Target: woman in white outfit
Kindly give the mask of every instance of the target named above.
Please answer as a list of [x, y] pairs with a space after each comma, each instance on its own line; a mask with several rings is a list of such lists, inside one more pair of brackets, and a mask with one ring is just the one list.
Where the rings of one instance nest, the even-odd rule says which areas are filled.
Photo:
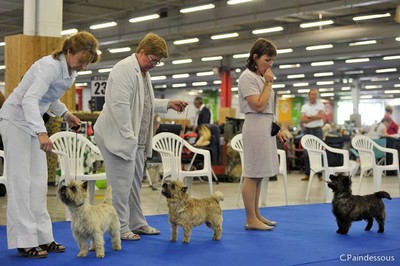
[[[276, 107], [275, 93], [272, 88], [274, 77], [271, 69], [274, 61], [277, 55], [276, 47], [268, 41], [260, 38], [255, 42], [250, 51], [246, 66], [246, 70], [240, 75], [238, 86], [240, 111], [245, 114], [245, 120], [242, 131], [243, 137], [244, 159], [243, 172], [244, 180], [242, 193], [246, 214], [245, 230], [271, 230], [276, 223], [267, 219], [260, 214], [259, 207], [259, 202], [261, 183], [264, 177], [269, 177], [277, 175], [279, 166], [277, 150], [276, 137], [271, 135], [271, 126], [274, 119], [274, 111]], [[277, 136], [280, 141], [284, 141], [284, 136], [280, 131]]]
[[8, 195], [7, 216], [7, 237], [9, 249], [17, 248], [20, 256], [36, 258], [46, 257], [48, 252], [63, 252], [65, 247], [55, 242], [53, 236], [51, 220], [47, 210], [47, 183], [48, 179], [46, 153], [53, 149], [53, 145], [49, 138], [42, 116], [49, 110], [58, 116], [64, 118], [70, 127], [80, 126], [80, 120], [68, 111], [66, 107], [59, 99], [74, 82], [78, 71], [86, 68], [88, 64], [96, 62], [99, 58], [97, 52], [98, 42], [90, 33], [80, 32], [64, 40], [63, 44], [61, 49], [36, 61], [25, 74], [21, 81], [4, 103], [0, 111], [0, 130], [4, 145], [5, 158], [8, 183], [7, 188]]
[[94, 126], [96, 142], [103, 156], [105, 164], [108, 184], [112, 186], [113, 205], [116, 209], [121, 223], [121, 240], [140, 240], [139, 234], [155, 235], [160, 233], [158, 230], [148, 225], [141, 208], [140, 193], [143, 177], [145, 158], [151, 157], [152, 151], [153, 121], [155, 112], [167, 112], [168, 108], [183, 112], [188, 103], [179, 100], [171, 101], [167, 99], [155, 99], [151, 82], [151, 78], [148, 71], [156, 66], [162, 58], [167, 58], [168, 54], [165, 40], [153, 33], [148, 33], [139, 44], [135, 53], [117, 63], [110, 72], [106, 87], [105, 104]]

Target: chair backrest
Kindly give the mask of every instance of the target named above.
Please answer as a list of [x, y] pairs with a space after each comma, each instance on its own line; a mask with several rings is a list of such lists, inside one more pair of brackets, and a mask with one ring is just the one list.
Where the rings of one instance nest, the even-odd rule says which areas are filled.
[[[85, 158], [92, 152], [97, 154], [101, 154], [97, 146], [96, 146], [89, 140], [80, 134], [77, 134], [73, 132], [58, 132], [49, 137], [52, 142], [55, 150], [60, 151], [68, 155], [69, 161], [69, 167], [71, 174], [75, 173], [80, 175], [84, 174], [85, 168]], [[65, 168], [64, 161], [59, 160], [60, 168], [62, 173], [65, 173]], [[76, 168], [74, 167], [76, 163]]]
[[310, 164], [310, 168], [313, 169], [319, 169], [323, 168], [323, 163], [322, 165], [323, 157], [327, 158], [326, 157], [326, 152], [324, 151], [324, 147], [325, 145], [322, 140], [312, 135], [306, 134], [308, 135], [304, 135], [301, 139], [301, 143], [303, 147], [307, 152], [309, 157]]
[[285, 150], [279, 149], [276, 151], [278, 152], [279, 160], [279, 172], [282, 173], [282, 174], [287, 172], [286, 154]]
[[231, 147], [240, 154], [241, 164], [243, 167], [244, 163], [244, 155], [243, 144], [242, 133], [240, 133], [236, 135], [231, 139]]
[[157, 151], [161, 156], [163, 167], [164, 174], [170, 173], [178, 169], [181, 169], [181, 155], [185, 140], [175, 134], [166, 132], [156, 134], [153, 138], [153, 149]]
[[372, 166], [376, 164], [376, 159], [374, 151], [374, 146], [377, 145], [372, 139], [366, 136], [362, 135], [357, 135], [353, 137], [352, 142], [352, 146], [357, 150], [359, 154], [361, 167], [366, 166]]

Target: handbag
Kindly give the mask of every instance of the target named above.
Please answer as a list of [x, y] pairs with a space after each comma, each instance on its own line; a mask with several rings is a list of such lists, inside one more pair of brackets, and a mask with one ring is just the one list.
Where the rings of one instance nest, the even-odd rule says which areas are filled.
[[276, 136], [280, 130], [280, 127], [277, 123], [273, 122], [272, 121], [271, 132], [271, 136]]

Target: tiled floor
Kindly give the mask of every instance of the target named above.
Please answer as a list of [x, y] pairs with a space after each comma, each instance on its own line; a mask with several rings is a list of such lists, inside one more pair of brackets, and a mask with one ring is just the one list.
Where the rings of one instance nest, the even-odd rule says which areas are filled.
[[[303, 175], [296, 173], [292, 173], [288, 175], [288, 199], [289, 205], [294, 205], [324, 202], [324, 191], [323, 187], [324, 183], [320, 181], [316, 177], [314, 178], [308, 202], [304, 201], [308, 182], [300, 180]], [[161, 197], [160, 211], [157, 210], [157, 204], [161, 190], [153, 191], [145, 182], [142, 191], [142, 205], [145, 215], [163, 214], [167, 212], [167, 208], [165, 198]], [[241, 198], [237, 206], [238, 188], [239, 183], [221, 183], [217, 184], [213, 183], [214, 190], [219, 190], [224, 194], [225, 198], [221, 205], [223, 209], [230, 209], [243, 208], [243, 204]], [[283, 181], [282, 176], [278, 176], [278, 181], [269, 181], [267, 202], [267, 206], [278, 206], [285, 205], [285, 199]], [[65, 218], [64, 209], [64, 205], [59, 201], [56, 209], [56, 187], [50, 186], [48, 194], [48, 208], [53, 221], [63, 221]], [[396, 176], [383, 176], [382, 189], [390, 193], [392, 197], [399, 197], [399, 183]], [[207, 182], [202, 183], [198, 180], [193, 181], [192, 197], [206, 197], [209, 195]], [[6, 225], [6, 209], [7, 197], [0, 197], [0, 225]], [[363, 179], [363, 184], [361, 194], [368, 194], [373, 192], [373, 188], [372, 177], [368, 177]], [[353, 177], [353, 186], [354, 194], [358, 193], [359, 176]], [[104, 190], [96, 190], [96, 202], [102, 201]]]

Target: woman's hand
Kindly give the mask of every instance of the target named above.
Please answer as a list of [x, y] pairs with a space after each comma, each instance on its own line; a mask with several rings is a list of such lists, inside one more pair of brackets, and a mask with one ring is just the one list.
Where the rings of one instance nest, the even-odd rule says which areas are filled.
[[53, 148], [53, 144], [49, 137], [48, 138], [47, 132], [42, 132], [44, 133], [39, 133], [38, 136], [40, 145], [40, 149], [44, 151], [49, 153], [51, 152]]
[[266, 82], [268, 81], [272, 82], [275, 78], [274, 74], [273, 73], [271, 68], [269, 68], [265, 71], [264, 76], [264, 78]]
[[278, 138], [279, 142], [284, 143], [288, 140], [287, 139], [285, 135], [285, 134], [282, 133], [284, 132], [279, 131], [276, 136]]
[[77, 117], [71, 113], [67, 118], [66, 121], [68, 123], [69, 127], [75, 131], [76, 131], [80, 128], [81, 122], [81, 120]]
[[168, 103], [168, 109], [172, 109], [179, 112], [183, 112], [188, 104], [187, 102], [179, 100], [170, 100]]

